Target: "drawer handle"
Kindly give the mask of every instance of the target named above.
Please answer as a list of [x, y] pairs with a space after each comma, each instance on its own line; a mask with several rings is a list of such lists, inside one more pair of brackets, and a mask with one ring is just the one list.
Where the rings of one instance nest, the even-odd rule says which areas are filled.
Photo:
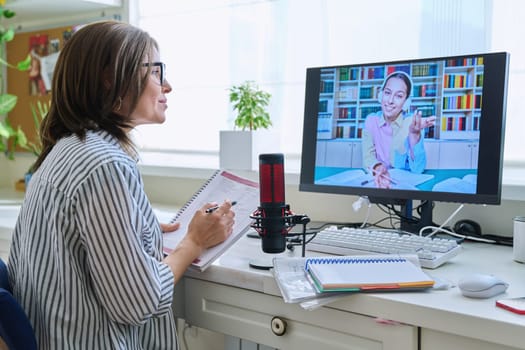
[[286, 332], [287, 324], [285, 320], [284, 320], [279, 317], [273, 317], [271, 321], [271, 329], [274, 334], [278, 336], [283, 336]]

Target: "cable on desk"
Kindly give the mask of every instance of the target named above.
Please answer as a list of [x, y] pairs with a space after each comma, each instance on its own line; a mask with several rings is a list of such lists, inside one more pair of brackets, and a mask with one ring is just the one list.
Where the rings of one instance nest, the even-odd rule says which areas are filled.
[[442, 224], [437, 227], [429, 226], [421, 228], [418, 235], [422, 236], [424, 231], [427, 229], [432, 229], [434, 230], [430, 233], [425, 236], [431, 237], [436, 233], [442, 231], [443, 227], [454, 217], [455, 217], [460, 210], [464, 207], [464, 204], [461, 204]]
[[305, 241], [304, 246], [311, 242], [320, 231], [327, 226], [332, 226], [334, 225], [340, 227], [362, 227], [364, 223], [358, 222], [337, 223], [333, 222], [327, 222], [317, 227], [309, 227], [307, 231], [304, 233], [295, 232], [287, 234], [287, 243], [286, 248], [292, 252], [296, 246], [303, 246], [303, 236], [312, 236], [307, 240]]

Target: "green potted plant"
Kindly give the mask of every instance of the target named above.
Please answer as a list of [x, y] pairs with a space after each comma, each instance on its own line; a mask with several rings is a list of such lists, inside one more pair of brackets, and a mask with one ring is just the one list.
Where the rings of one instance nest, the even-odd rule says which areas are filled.
[[267, 110], [271, 98], [271, 94], [261, 89], [252, 81], [246, 81], [241, 84], [232, 86], [229, 90], [229, 100], [236, 115], [234, 122], [234, 130], [224, 130], [220, 131], [220, 168], [227, 169], [254, 170], [258, 167], [258, 154], [278, 151], [278, 135], [274, 132], [268, 130], [272, 125], [270, 115]]
[[35, 141], [30, 141], [26, 138], [25, 144], [21, 144], [21, 148], [22, 147], [29, 151], [34, 155], [38, 157], [42, 151], [42, 145], [40, 137], [40, 126], [43, 120], [47, 114], [49, 110], [50, 100], [46, 103], [39, 100], [35, 102], [37, 104], [30, 103], [30, 107], [33, 121], [36, 133]]
[[15, 106], [17, 102], [17, 96], [5, 92], [4, 67], [24, 71], [29, 69], [31, 61], [30, 54], [16, 65], [13, 65], [6, 61], [5, 43], [13, 40], [15, 34], [13, 28], [6, 28], [3, 23], [5, 19], [9, 19], [15, 16], [14, 12], [5, 8], [0, 4], [0, 152], [4, 153], [9, 159], [14, 159], [14, 151], [17, 146], [23, 146], [27, 141], [23, 132], [19, 126], [15, 128], [9, 122], [6, 116]]
[[270, 102], [271, 94], [262, 90], [252, 81], [245, 81], [243, 84], [231, 87], [229, 97], [233, 106], [233, 110], [237, 112], [237, 117], [235, 118], [234, 125], [242, 130], [248, 130], [267, 129], [272, 125], [269, 114], [266, 109]]
[[[30, 103], [31, 112], [36, 135], [35, 139], [33, 141], [27, 138], [25, 132], [19, 127], [17, 130], [18, 136], [16, 136], [18, 146], [28, 151], [35, 156], [38, 157], [42, 151], [42, 144], [39, 136], [40, 130], [40, 126], [48, 111], [50, 102], [46, 103], [39, 100], [35, 103]], [[15, 182], [15, 188], [20, 191], [24, 191], [33, 173], [34, 162], [33, 161], [24, 175], [24, 178], [20, 179]], [[12, 150], [8, 150], [11, 154]]]
[[[21, 129], [20, 127], [14, 128], [12, 126], [6, 118], [0, 120], [0, 152], [4, 153], [7, 158], [14, 161], [14, 151], [17, 146], [23, 146], [27, 141], [25, 137], [25, 133]], [[2, 102], [0, 101], [0, 115], [4, 115], [1, 114], [4, 109], [1, 105]]]
[[[38, 157], [42, 151], [42, 145], [40, 137], [40, 126], [43, 120], [48, 113], [49, 107], [50, 102], [46, 103], [39, 100], [35, 103], [37, 104], [30, 103], [30, 107], [36, 135], [35, 139], [32, 141], [27, 138], [23, 130], [19, 127], [18, 131], [20, 135], [20, 139], [17, 145], [33, 154], [34, 156]], [[32, 163], [25, 174], [23, 179], [18, 180], [14, 187], [20, 190], [24, 190], [29, 182], [34, 171], [34, 163]]]

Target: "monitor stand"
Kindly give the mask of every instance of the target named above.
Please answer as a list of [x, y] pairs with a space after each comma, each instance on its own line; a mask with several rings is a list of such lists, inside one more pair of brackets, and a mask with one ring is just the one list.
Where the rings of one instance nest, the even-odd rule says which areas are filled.
[[412, 213], [413, 211], [412, 200], [406, 200], [404, 204], [400, 204], [401, 206], [401, 211], [403, 214], [404, 218], [401, 218], [401, 229], [408, 232], [417, 233], [424, 227], [433, 225], [432, 213], [433, 209], [433, 201], [422, 201], [419, 208], [419, 212], [420, 218], [413, 218]]
[[369, 197], [370, 202], [375, 204], [392, 205], [396, 205], [400, 207], [400, 229], [404, 231], [418, 234], [422, 227], [433, 226], [432, 212], [434, 203], [428, 200], [422, 201], [419, 207], [419, 218], [413, 216], [413, 201], [409, 199], [408, 200], [387, 198], [379, 198]]

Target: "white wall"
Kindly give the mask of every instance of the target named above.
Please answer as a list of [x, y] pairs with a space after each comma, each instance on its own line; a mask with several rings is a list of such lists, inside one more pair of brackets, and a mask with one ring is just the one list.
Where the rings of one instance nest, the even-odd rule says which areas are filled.
[[14, 188], [14, 183], [19, 179], [23, 178], [25, 172], [29, 169], [31, 165], [36, 159], [35, 157], [29, 154], [16, 154], [16, 160], [8, 160], [4, 155], [0, 153], [0, 188]]

